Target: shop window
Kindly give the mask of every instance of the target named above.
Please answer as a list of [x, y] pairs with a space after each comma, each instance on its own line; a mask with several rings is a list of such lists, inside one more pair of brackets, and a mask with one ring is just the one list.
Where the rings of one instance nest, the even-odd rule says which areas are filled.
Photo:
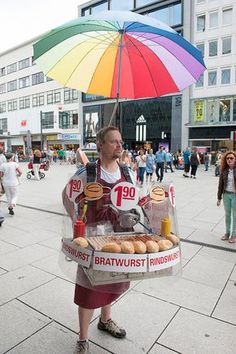
[[206, 106], [206, 110], [207, 120], [209, 123], [213, 123], [218, 121], [218, 109], [217, 100], [211, 99], [209, 100], [207, 100]]
[[202, 32], [205, 31], [205, 15], [201, 15], [197, 17], [197, 30], [198, 32]]
[[222, 24], [225, 25], [231, 25], [232, 23], [232, 12], [233, 14], [232, 8], [227, 8], [229, 9], [224, 9], [222, 13]]
[[231, 53], [231, 37], [226, 37], [228, 38], [223, 38], [222, 41], [222, 55], [229, 54]]
[[219, 103], [219, 121], [221, 122], [230, 121], [230, 100], [228, 99], [221, 99]]
[[214, 28], [218, 27], [218, 11], [216, 12], [215, 10], [214, 12], [210, 12], [209, 15], [209, 28]]
[[215, 86], [217, 83], [217, 71], [210, 71], [208, 74], [208, 86]]
[[230, 68], [226, 69], [222, 69], [221, 72], [221, 84], [230, 84], [231, 78], [231, 72]]
[[209, 44], [209, 57], [217, 56], [218, 52], [218, 41], [216, 40], [212, 41], [210, 41]]

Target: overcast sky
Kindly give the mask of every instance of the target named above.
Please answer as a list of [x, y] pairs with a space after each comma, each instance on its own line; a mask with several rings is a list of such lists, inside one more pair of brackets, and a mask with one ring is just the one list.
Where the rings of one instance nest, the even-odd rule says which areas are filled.
[[77, 5], [87, 2], [89, 0], [12, 0], [0, 0], [0, 53], [35, 37], [77, 17]]

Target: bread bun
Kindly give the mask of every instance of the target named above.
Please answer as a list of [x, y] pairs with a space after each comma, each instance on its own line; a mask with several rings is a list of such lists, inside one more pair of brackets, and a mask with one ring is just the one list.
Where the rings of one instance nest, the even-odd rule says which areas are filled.
[[173, 247], [173, 243], [169, 240], [165, 239], [167, 240], [162, 240], [158, 241], [159, 249], [161, 251], [163, 251], [171, 249]]
[[137, 240], [139, 241], [134, 241], [133, 244], [135, 252], [135, 253], [139, 254], [143, 254], [146, 253], [147, 249], [147, 248], [144, 242]]
[[132, 242], [128, 241], [123, 241], [123, 243], [122, 241], [120, 245], [121, 249], [121, 253], [132, 254], [136, 253], [135, 252], [134, 246]]
[[79, 237], [77, 238], [76, 238], [72, 241], [74, 242], [79, 246], [83, 248], [89, 247], [87, 246], [89, 245], [87, 240], [83, 237]]
[[101, 184], [94, 182], [90, 182], [92, 183], [87, 183], [84, 188], [84, 194], [87, 199], [94, 200], [100, 199], [103, 195], [103, 188]]
[[148, 253], [154, 253], [159, 252], [159, 246], [157, 242], [150, 240], [149, 239], [146, 243], [147, 254]]
[[157, 202], [162, 202], [165, 198], [165, 192], [163, 188], [159, 186], [155, 186], [157, 187], [152, 187], [150, 191], [150, 196], [152, 200], [152, 201]]
[[173, 245], [178, 245], [180, 241], [178, 237], [177, 236], [173, 234], [168, 234], [170, 235], [166, 235], [165, 238], [173, 243]]
[[107, 244], [103, 245], [101, 251], [105, 252], [116, 253], [120, 253], [121, 251], [121, 247], [115, 242], [111, 242], [109, 243], [105, 243]]

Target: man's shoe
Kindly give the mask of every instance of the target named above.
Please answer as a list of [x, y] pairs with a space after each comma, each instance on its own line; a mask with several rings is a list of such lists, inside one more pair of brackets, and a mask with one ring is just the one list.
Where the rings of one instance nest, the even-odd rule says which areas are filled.
[[87, 341], [79, 341], [81, 340], [77, 341], [76, 348], [74, 352], [74, 354], [90, 354], [89, 347], [89, 342]]
[[98, 323], [97, 328], [100, 330], [105, 331], [114, 337], [119, 338], [124, 338], [126, 335], [126, 331], [118, 326], [112, 319], [110, 319], [105, 323], [102, 322], [100, 317], [100, 319]]
[[9, 212], [10, 215], [14, 215], [14, 213], [13, 208], [10, 207], [8, 208]]

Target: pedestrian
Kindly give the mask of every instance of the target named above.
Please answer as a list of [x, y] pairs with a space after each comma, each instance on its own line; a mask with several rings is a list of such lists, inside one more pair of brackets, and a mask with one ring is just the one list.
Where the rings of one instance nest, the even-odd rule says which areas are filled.
[[152, 182], [152, 177], [154, 172], [155, 166], [155, 156], [152, 149], [151, 148], [146, 156], [146, 181], [148, 184], [148, 181]]
[[[89, 325], [95, 309], [101, 308], [101, 315], [97, 326], [99, 330], [103, 331], [112, 336], [121, 339], [126, 336], [126, 331], [117, 325], [111, 318], [111, 303], [117, 299], [125, 291], [129, 288], [129, 282], [112, 284], [95, 287], [90, 284], [82, 268], [78, 268], [78, 274], [82, 273], [81, 277], [77, 275], [77, 283], [75, 289], [74, 303], [78, 305], [78, 312], [80, 328], [79, 339], [77, 343], [76, 353], [89, 354], [89, 348], [88, 335]], [[119, 165], [118, 161], [121, 156], [123, 148], [123, 144], [120, 132], [116, 127], [109, 126], [100, 130], [97, 134], [97, 147], [99, 154], [99, 159], [94, 163], [95, 167], [96, 181], [106, 187], [112, 188], [118, 183], [128, 181], [128, 176], [130, 179], [130, 169], [123, 165]], [[109, 207], [111, 203], [110, 195], [103, 195], [102, 199], [96, 201], [88, 202], [88, 207], [86, 215], [86, 227], [93, 225], [99, 222], [99, 228], [104, 222], [104, 225], [112, 221], [116, 233], [119, 221], [116, 211]], [[69, 215], [74, 219], [74, 210], [77, 210], [76, 206], [69, 200], [65, 192], [66, 188], [63, 193], [63, 201]], [[82, 165], [75, 175], [79, 176], [85, 185], [88, 179], [88, 175], [91, 170], [91, 164], [88, 170]], [[125, 168], [127, 173], [123, 172]], [[123, 228], [118, 229], [120, 232]], [[94, 177], [94, 170], [92, 174]]]
[[1, 167], [2, 163], [6, 162], [6, 158], [4, 154], [4, 150], [2, 146], [0, 146], [0, 165]]
[[2, 163], [0, 167], [0, 176], [2, 179], [2, 184], [4, 188], [7, 200], [9, 213], [10, 215], [14, 215], [14, 209], [16, 205], [18, 194], [18, 188], [19, 182], [18, 178], [22, 173], [19, 167], [18, 163], [17, 163], [13, 161], [14, 155], [11, 153], [6, 153], [6, 162]]
[[191, 154], [188, 147], [187, 146], [183, 153], [184, 165], [184, 172], [183, 176], [185, 177], [189, 177], [190, 165], [190, 156]]
[[131, 167], [131, 158], [128, 150], [124, 150], [122, 153], [120, 161], [121, 163], [129, 167]]
[[210, 156], [207, 151], [206, 153], [205, 151], [204, 158], [205, 171], [208, 171], [210, 160]]
[[[155, 154], [156, 169], [157, 181], [158, 181], [162, 182], [164, 175], [164, 167], [166, 160], [166, 152], [164, 150], [163, 146], [160, 146], [158, 151]], [[160, 170], [160, 174], [159, 172]]]
[[39, 171], [41, 160], [41, 152], [38, 147], [39, 146], [36, 146], [33, 152], [33, 162], [32, 160], [33, 165], [33, 169], [35, 180], [39, 181], [40, 179], [39, 175]]
[[[236, 243], [236, 153], [233, 151], [227, 151], [221, 158], [221, 165], [219, 181], [218, 185], [217, 202], [217, 206], [219, 206], [223, 196], [223, 201], [225, 212], [225, 224], [226, 230], [225, 234], [221, 238], [221, 240], [227, 240], [231, 243]], [[232, 226], [232, 233], [231, 230], [231, 224]]]
[[172, 155], [167, 149], [166, 154], [166, 158], [165, 169], [165, 173], [167, 173], [167, 172], [168, 166], [172, 173], [174, 172], [172, 167], [173, 159]]
[[193, 148], [190, 157], [191, 173], [190, 171], [191, 175], [190, 177], [196, 179], [196, 175], [198, 166], [200, 164], [200, 160], [199, 155], [197, 151], [197, 148]]
[[141, 148], [139, 151], [139, 155], [136, 158], [137, 168], [138, 166], [137, 173], [138, 180], [140, 183], [142, 187], [144, 180], [144, 176], [146, 169], [146, 157], [144, 149]]

